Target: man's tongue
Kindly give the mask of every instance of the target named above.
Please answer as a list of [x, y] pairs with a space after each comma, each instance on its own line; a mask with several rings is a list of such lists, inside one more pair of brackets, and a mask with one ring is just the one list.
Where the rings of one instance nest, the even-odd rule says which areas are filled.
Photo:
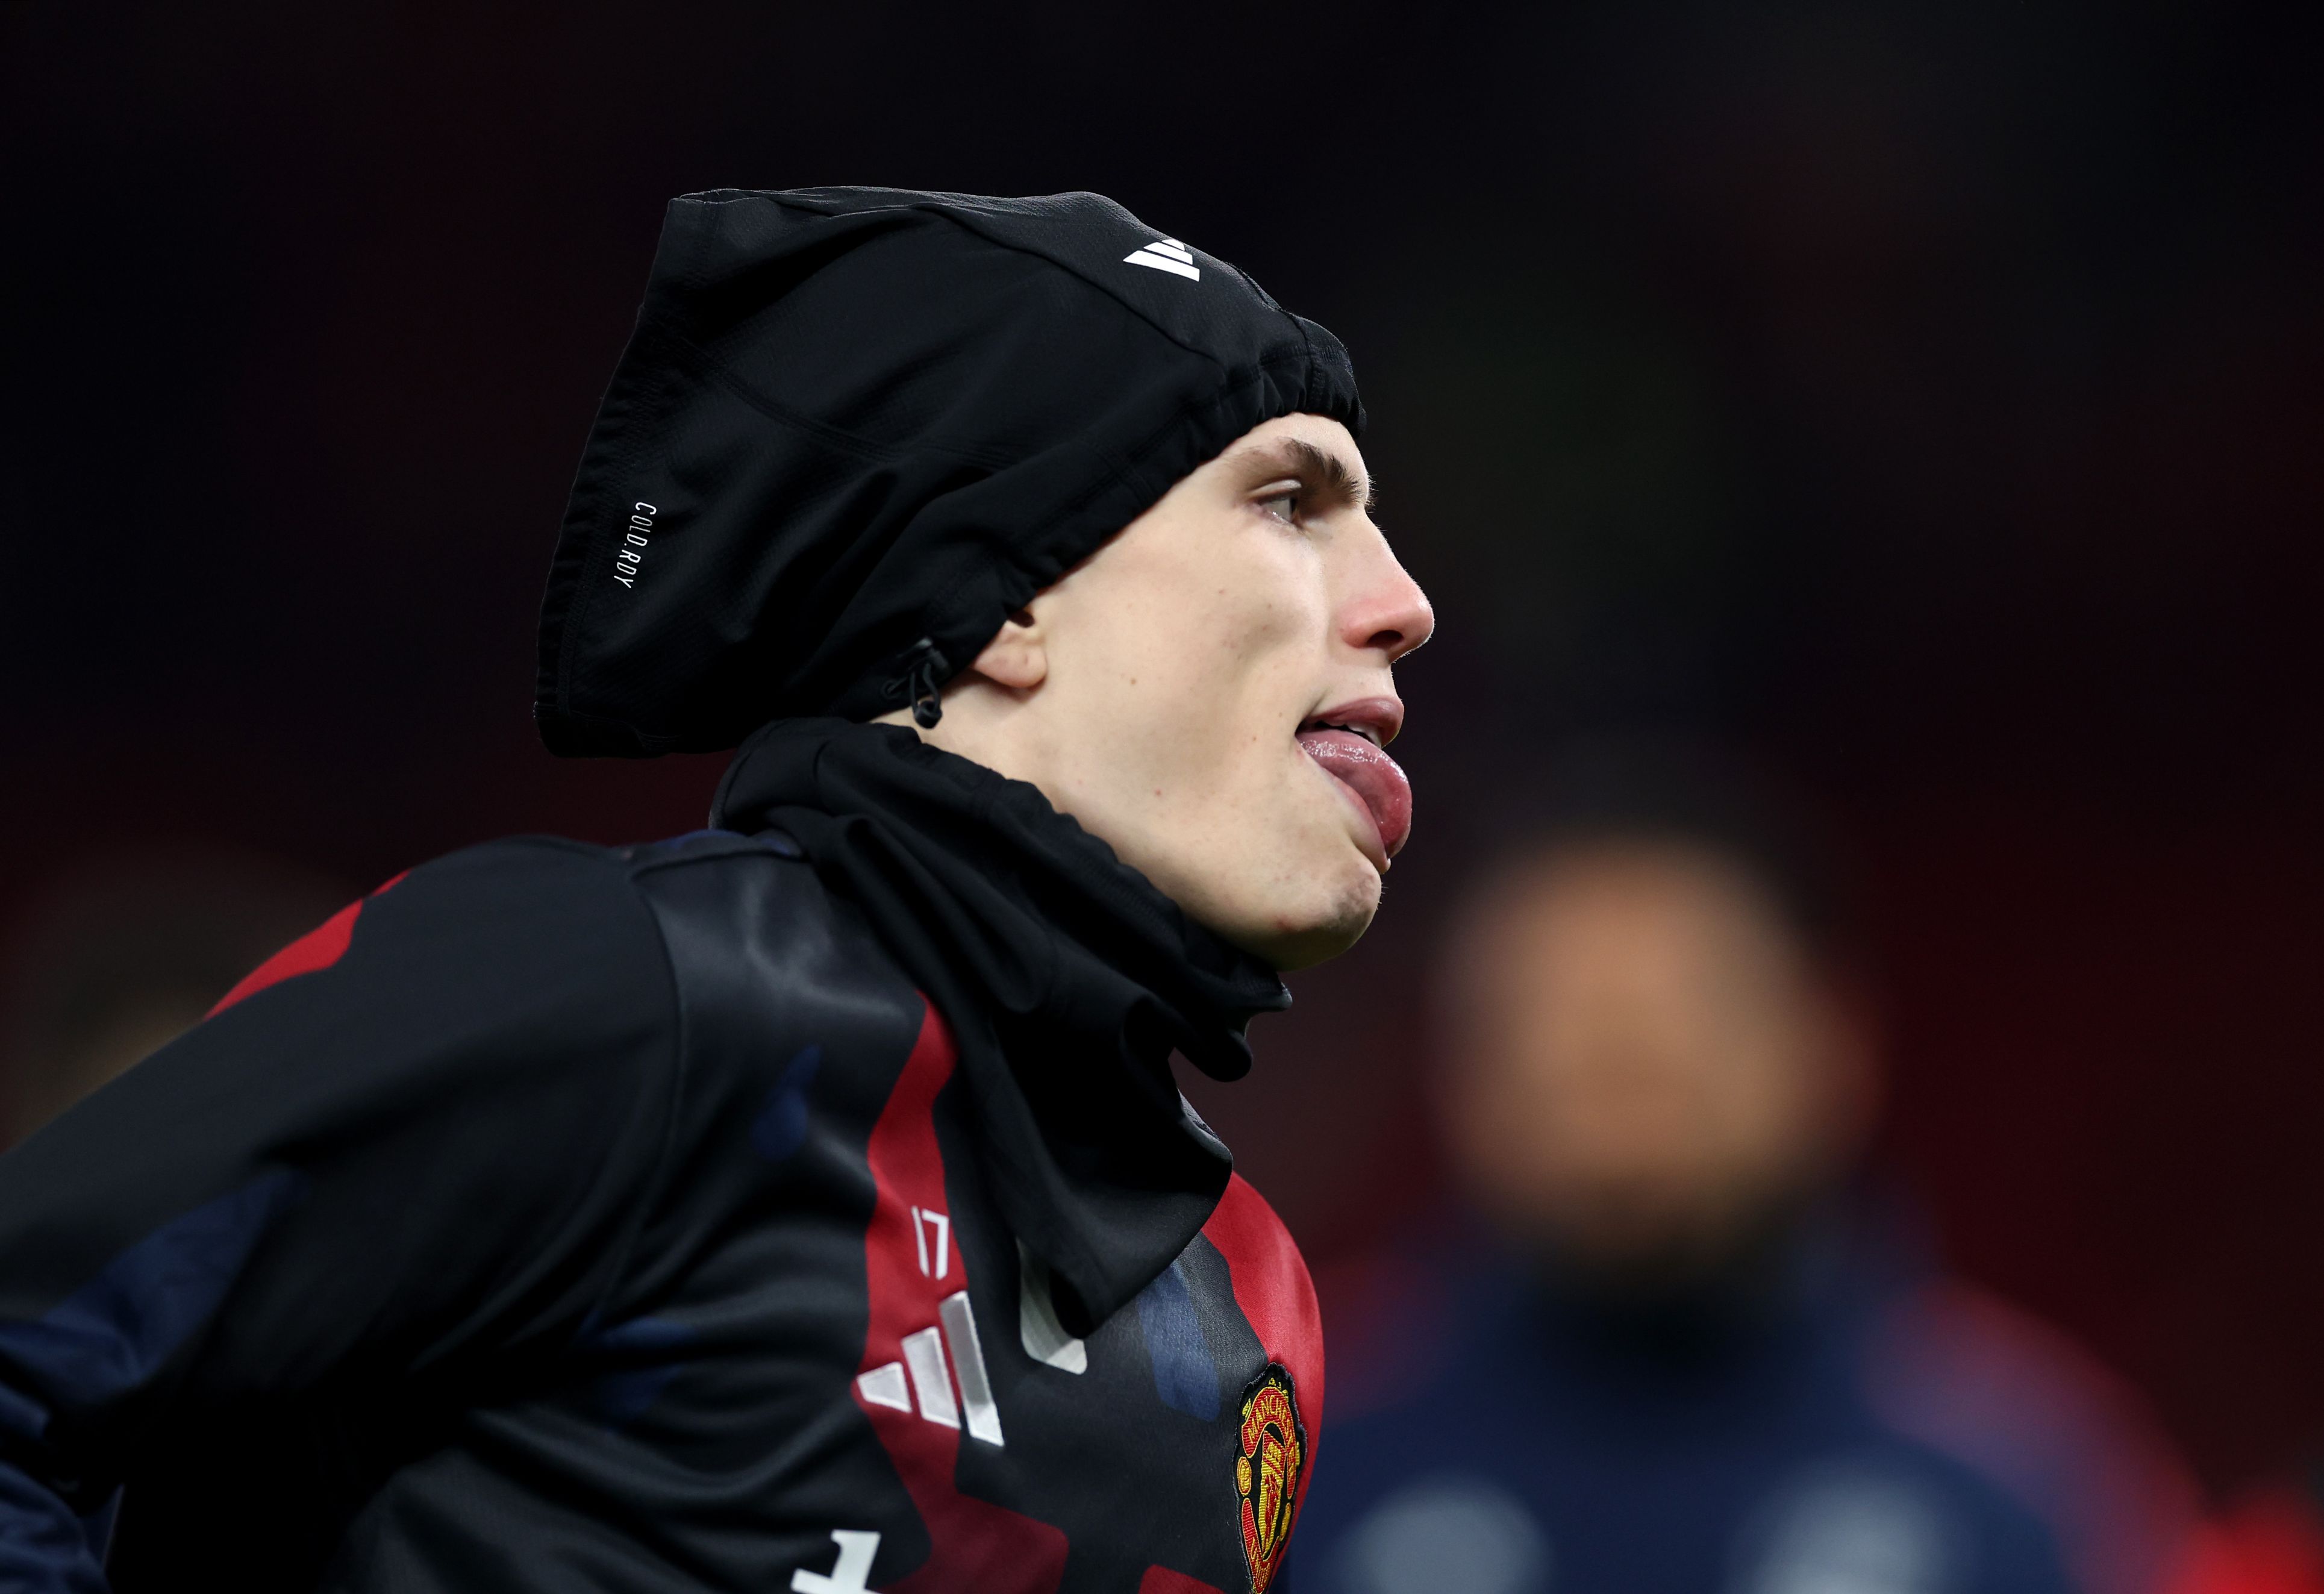
[[1386, 752], [1355, 732], [1334, 729], [1314, 729], [1298, 732], [1297, 738], [1304, 750], [1327, 772], [1343, 783], [1360, 798], [1371, 815], [1386, 853], [1392, 858], [1407, 840], [1411, 825], [1412, 796], [1408, 779], [1399, 766]]

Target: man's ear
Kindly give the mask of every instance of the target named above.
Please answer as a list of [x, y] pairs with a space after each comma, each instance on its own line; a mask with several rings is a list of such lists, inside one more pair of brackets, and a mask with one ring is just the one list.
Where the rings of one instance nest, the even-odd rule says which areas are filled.
[[1045, 629], [1030, 606], [1013, 613], [972, 664], [971, 670], [1008, 689], [1022, 692], [1039, 686], [1047, 677], [1047, 667]]

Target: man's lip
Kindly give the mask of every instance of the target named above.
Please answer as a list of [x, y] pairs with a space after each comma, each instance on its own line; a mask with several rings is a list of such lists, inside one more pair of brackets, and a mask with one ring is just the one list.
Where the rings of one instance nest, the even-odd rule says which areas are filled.
[[1392, 742], [1401, 729], [1406, 711], [1400, 700], [1391, 696], [1375, 696], [1345, 702], [1311, 714], [1304, 723], [1308, 729], [1331, 724], [1374, 733], [1381, 747]]

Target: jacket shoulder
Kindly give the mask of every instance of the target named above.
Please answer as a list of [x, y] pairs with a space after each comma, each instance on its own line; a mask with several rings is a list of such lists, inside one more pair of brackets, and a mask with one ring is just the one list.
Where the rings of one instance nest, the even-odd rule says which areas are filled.
[[920, 1028], [925, 1000], [850, 902], [830, 894], [795, 843], [779, 831], [751, 836], [713, 831], [627, 851], [631, 877], [659, 926], [678, 997], [687, 1064], [700, 1091], [751, 1086], [769, 1067], [809, 1047], [835, 1057], [861, 1056], [899, 1065]]
[[[771, 1031], [790, 1033], [816, 1028], [815, 1009], [835, 993], [880, 994], [918, 1023], [918, 994], [850, 903], [828, 892], [797, 843], [779, 829], [753, 834], [706, 829], [663, 840], [608, 848], [548, 836], [513, 838], [468, 849], [414, 871], [400, 891], [425, 883], [475, 915], [503, 898], [533, 926], [552, 926], [576, 958], [601, 964], [634, 958], [639, 931], [654, 943], [677, 997], [688, 1054], [697, 1058], [746, 1035], [745, 1051], [762, 1051]], [[624, 920], [623, 935], [606, 935], [613, 919]]]
[[745, 996], [755, 1008], [783, 991], [839, 984], [890, 985], [909, 993], [909, 982], [850, 903], [828, 892], [796, 843], [779, 830], [751, 835], [709, 831], [619, 851], [631, 880], [659, 923], [679, 985], [697, 1000]]
[[677, 976], [699, 954], [742, 939], [810, 935], [831, 921], [835, 908], [793, 842], [777, 831], [755, 837], [723, 831], [703, 831], [659, 841], [608, 847], [546, 834], [504, 838], [456, 851], [398, 875], [337, 916], [347, 921], [397, 918], [411, 932], [434, 942], [546, 944], [558, 959], [575, 969], [634, 965], [641, 948], [663, 942], [670, 975]]
[[628, 863], [619, 852], [551, 837], [520, 837], [472, 846], [404, 871], [345, 907], [245, 975], [210, 1011], [212, 1019], [266, 992], [263, 1008], [279, 1017], [299, 1005], [360, 1003], [367, 992], [392, 1004], [422, 990], [438, 1013], [453, 996], [492, 1006], [493, 991], [529, 1008], [542, 991], [576, 982], [602, 992], [610, 983], [652, 1005], [666, 984], [651, 949], [654, 924], [625, 881]]

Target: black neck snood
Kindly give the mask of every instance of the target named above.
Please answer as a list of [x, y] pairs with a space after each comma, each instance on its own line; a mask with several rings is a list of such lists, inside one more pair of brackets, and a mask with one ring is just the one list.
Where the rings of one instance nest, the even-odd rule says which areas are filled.
[[828, 888], [852, 902], [954, 1030], [988, 1177], [1014, 1234], [1070, 1289], [1086, 1327], [1109, 1316], [1167, 1267], [1210, 1218], [1231, 1172], [1230, 1155], [1183, 1103], [1168, 1069], [1174, 1048], [1214, 1078], [1239, 1078], [1251, 1064], [1243, 1028], [1253, 1014], [1286, 1008], [1291, 997], [1271, 969], [1190, 922], [1171, 900], [1030, 786], [925, 744], [908, 729], [817, 718], [771, 722], [747, 740], [719, 786], [712, 825], [745, 833], [779, 828], [797, 840]]

